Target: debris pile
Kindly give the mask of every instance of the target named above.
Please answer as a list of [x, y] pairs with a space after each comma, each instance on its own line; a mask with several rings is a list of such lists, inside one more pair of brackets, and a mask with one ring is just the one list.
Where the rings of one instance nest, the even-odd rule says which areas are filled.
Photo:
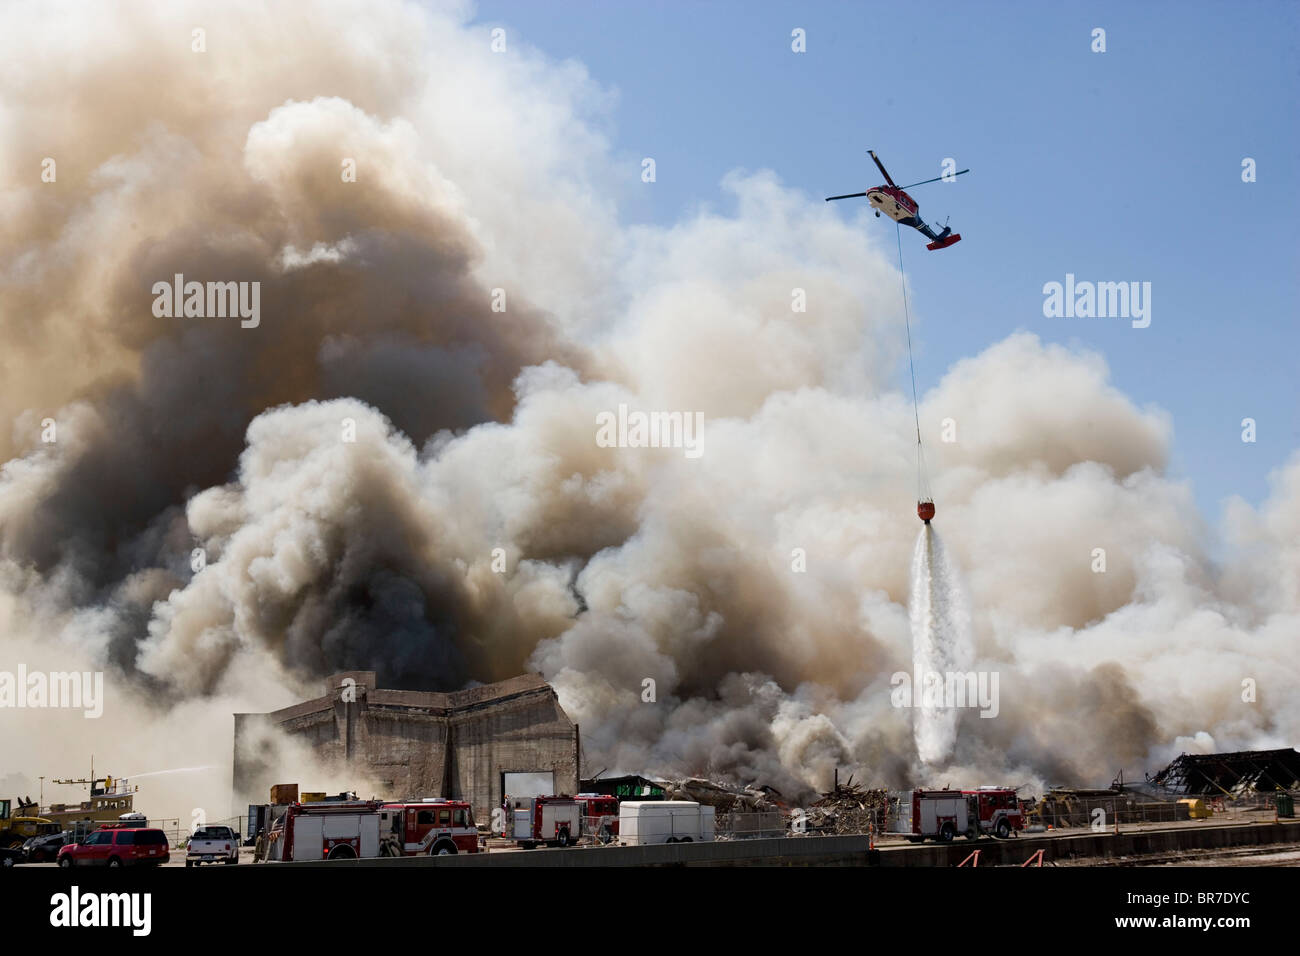
[[868, 789], [854, 783], [851, 775], [848, 782], [825, 793], [806, 812], [806, 824], [810, 831], [837, 834], [849, 834], [866, 833], [869, 825], [874, 823], [878, 832], [882, 829], [890, 800], [888, 791], [884, 789]]
[[1042, 824], [1051, 828], [1109, 826], [1117, 820], [1121, 823], [1185, 821], [1189, 819], [1187, 806], [1174, 802], [1153, 800], [1143, 795], [1115, 789], [1088, 789], [1053, 787], [1029, 810], [1027, 820], [1032, 824]]
[[746, 813], [772, 811], [779, 808], [780, 793], [771, 787], [750, 785], [743, 788], [697, 778], [669, 782], [664, 789], [664, 798], [668, 800], [687, 800], [714, 807], [718, 813]]

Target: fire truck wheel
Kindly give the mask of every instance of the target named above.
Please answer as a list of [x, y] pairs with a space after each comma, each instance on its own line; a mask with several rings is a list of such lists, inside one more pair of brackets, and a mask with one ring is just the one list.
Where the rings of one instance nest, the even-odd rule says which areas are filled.
[[350, 845], [344, 844], [339, 844], [332, 848], [328, 854], [327, 859], [356, 859], [356, 853]]
[[457, 851], [455, 844], [446, 841], [442, 841], [434, 845], [430, 850], [430, 855], [455, 855]]
[[946, 823], [942, 826], [939, 837], [942, 842], [949, 843], [954, 839], [955, 833], [955, 829], [951, 823]]
[[567, 847], [570, 842], [568, 830], [561, 830], [557, 836], [556, 845], [562, 848]]
[[998, 821], [995, 830], [997, 836], [1002, 839], [1006, 839], [1010, 834], [1010, 827], [1008, 821], [1004, 818]]

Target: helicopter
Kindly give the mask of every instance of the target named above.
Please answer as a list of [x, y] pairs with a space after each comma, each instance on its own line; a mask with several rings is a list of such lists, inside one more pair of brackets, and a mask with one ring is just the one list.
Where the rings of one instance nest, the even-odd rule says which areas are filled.
[[[901, 188], [896, 185], [873, 150], [867, 150], [888, 184], [874, 187], [864, 192], [827, 197], [826, 201], [860, 197], [866, 197], [878, 218], [883, 212], [899, 224], [913, 227], [932, 241], [927, 244], [927, 249], [934, 250], [945, 248], [961, 240], [961, 235], [952, 233], [951, 228], [946, 225], [937, 233], [919, 217], [919, 206], [905, 190], [944, 179], [942, 176], [912, 184]], [[971, 170], [965, 169], [951, 175], [961, 175]]]

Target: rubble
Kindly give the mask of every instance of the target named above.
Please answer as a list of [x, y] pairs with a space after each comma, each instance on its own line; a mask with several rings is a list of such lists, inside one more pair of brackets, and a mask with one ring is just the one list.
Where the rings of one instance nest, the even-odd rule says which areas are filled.
[[1187, 821], [1188, 807], [1166, 800], [1155, 800], [1143, 794], [1117, 789], [1094, 789], [1059, 787], [1051, 787], [1040, 800], [1031, 804], [1027, 816], [1031, 823], [1045, 825], [1051, 828], [1076, 827], [1095, 827], [1100, 820], [1103, 826], [1118, 820], [1122, 823]]
[[714, 807], [718, 813], [745, 813], [779, 810], [780, 793], [771, 787], [750, 785], [741, 787], [718, 783], [698, 778], [689, 778], [684, 780], [668, 782], [664, 788], [664, 800], [689, 800]]
[[836, 834], [854, 834], [867, 832], [870, 824], [875, 824], [877, 831], [882, 830], [890, 799], [887, 789], [868, 789], [854, 783], [851, 775], [847, 783], [840, 785], [825, 793], [806, 810], [805, 822], [809, 831]]

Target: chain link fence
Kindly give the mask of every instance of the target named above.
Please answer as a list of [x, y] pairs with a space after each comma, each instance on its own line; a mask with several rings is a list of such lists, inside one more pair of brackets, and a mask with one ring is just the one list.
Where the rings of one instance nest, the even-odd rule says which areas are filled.
[[617, 843], [618, 817], [613, 815], [601, 815], [599, 816], [582, 816], [581, 821], [581, 836], [586, 842], [607, 845]]
[[715, 814], [715, 840], [735, 840], [782, 837], [788, 834], [782, 813], [778, 811], [769, 812], [732, 812]]
[[[188, 821], [183, 822], [181, 818], [151, 818], [147, 820], [147, 826], [162, 830], [167, 838], [170, 847], [174, 849], [184, 848], [188, 842], [193, 829]], [[245, 819], [239, 816], [208, 821], [202, 825], [209, 826], [230, 826], [242, 844], [242, 830]]]

